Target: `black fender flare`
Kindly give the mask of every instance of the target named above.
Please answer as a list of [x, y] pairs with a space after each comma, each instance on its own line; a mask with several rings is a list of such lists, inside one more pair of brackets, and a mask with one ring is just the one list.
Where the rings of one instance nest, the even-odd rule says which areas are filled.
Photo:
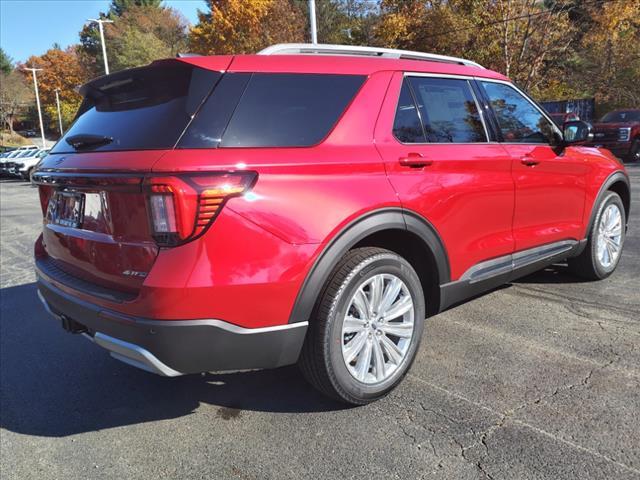
[[[625, 184], [628, 196], [628, 201], [625, 205], [625, 212], [626, 216], [625, 221], [628, 223], [630, 208], [630, 182], [628, 177], [624, 171], [618, 170], [609, 175], [602, 184], [591, 208], [591, 211], [586, 231], [586, 236], [588, 237], [593, 226], [599, 205], [612, 185], [620, 181]], [[625, 203], [625, 199], [623, 198], [623, 203]]]
[[351, 222], [330, 240], [316, 260], [306, 277], [296, 299], [289, 318], [289, 323], [308, 321], [312, 314], [318, 296], [337, 262], [349, 250], [361, 240], [374, 233], [386, 230], [399, 229], [408, 231], [413, 233], [423, 240], [434, 256], [438, 271], [439, 285], [450, 282], [450, 271], [447, 253], [443, 243], [434, 227], [426, 220], [418, 215], [400, 208], [385, 208], [366, 213]]

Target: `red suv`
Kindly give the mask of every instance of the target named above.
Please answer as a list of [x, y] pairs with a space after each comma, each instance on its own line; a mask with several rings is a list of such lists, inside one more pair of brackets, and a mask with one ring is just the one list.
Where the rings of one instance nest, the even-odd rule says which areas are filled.
[[168, 377], [199, 372], [268, 368], [299, 363], [308, 380], [326, 394], [349, 403], [364, 404], [385, 395], [401, 381], [416, 355], [426, 318], [513, 279], [567, 258], [573, 271], [593, 280], [611, 275], [621, 257], [630, 205], [629, 181], [623, 166], [610, 153], [579, 145], [590, 137], [587, 123], [567, 122], [563, 133], [537, 104], [500, 74], [463, 59], [391, 50], [335, 46], [279, 45], [256, 55], [177, 58], [98, 78], [81, 87], [84, 100], [74, 123], [35, 172], [45, 221], [35, 248], [39, 295], [45, 306], [69, 332], [82, 334], [124, 362]]
[[615, 110], [608, 113], [598, 122], [593, 125], [594, 135], [590, 145], [606, 148], [620, 158], [632, 162], [640, 162], [640, 109], [626, 109], [624, 110]]

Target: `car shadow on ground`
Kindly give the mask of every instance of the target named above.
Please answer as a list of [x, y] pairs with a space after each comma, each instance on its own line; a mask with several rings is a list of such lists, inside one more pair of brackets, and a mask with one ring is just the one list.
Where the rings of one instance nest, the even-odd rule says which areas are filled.
[[554, 264], [524, 277], [522, 277], [511, 282], [511, 283], [522, 284], [573, 284], [589, 282], [590, 281], [573, 275], [566, 264]]
[[230, 419], [245, 411], [282, 412], [313, 412], [345, 409], [345, 405], [326, 399], [307, 384], [295, 366], [273, 370], [226, 374], [211, 373], [173, 378], [164, 378], [132, 368], [113, 359], [103, 350], [79, 336], [66, 333], [56, 321], [47, 315], [37, 298], [35, 283], [0, 289], [1, 314], [0, 319], [0, 425], [5, 429], [22, 434], [59, 437], [90, 431], [179, 417], [193, 413], [203, 403], [219, 407], [217, 414], [222, 419]]
[[[222, 419], [230, 419], [245, 411], [292, 413], [328, 411], [349, 408], [344, 405], [327, 399], [307, 384], [295, 366], [271, 370], [224, 374], [211, 373], [173, 378], [160, 377], [125, 365], [111, 358], [106, 352], [77, 335], [66, 333], [58, 323], [46, 313], [37, 298], [35, 283], [0, 289], [0, 425], [10, 431], [31, 435], [60, 437], [90, 431], [179, 417], [193, 413], [201, 403], [219, 407], [217, 414]], [[513, 283], [575, 283], [583, 281], [570, 275], [565, 265], [554, 265]]]

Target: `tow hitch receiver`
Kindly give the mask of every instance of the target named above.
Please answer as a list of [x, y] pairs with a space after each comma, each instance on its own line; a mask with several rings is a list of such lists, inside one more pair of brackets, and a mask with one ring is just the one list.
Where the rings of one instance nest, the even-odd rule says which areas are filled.
[[63, 329], [70, 333], [77, 334], [87, 333], [88, 329], [83, 325], [68, 317], [64, 315], [60, 315], [60, 319], [62, 324]]

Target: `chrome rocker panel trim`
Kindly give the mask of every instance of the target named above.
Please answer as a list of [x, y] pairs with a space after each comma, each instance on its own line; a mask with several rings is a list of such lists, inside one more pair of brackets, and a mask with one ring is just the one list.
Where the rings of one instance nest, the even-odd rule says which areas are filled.
[[524, 250], [478, 263], [467, 270], [458, 280], [440, 286], [440, 311], [444, 310], [523, 276], [530, 274], [558, 261], [579, 255], [587, 244], [587, 238], [580, 241], [572, 240], [564, 240]]

